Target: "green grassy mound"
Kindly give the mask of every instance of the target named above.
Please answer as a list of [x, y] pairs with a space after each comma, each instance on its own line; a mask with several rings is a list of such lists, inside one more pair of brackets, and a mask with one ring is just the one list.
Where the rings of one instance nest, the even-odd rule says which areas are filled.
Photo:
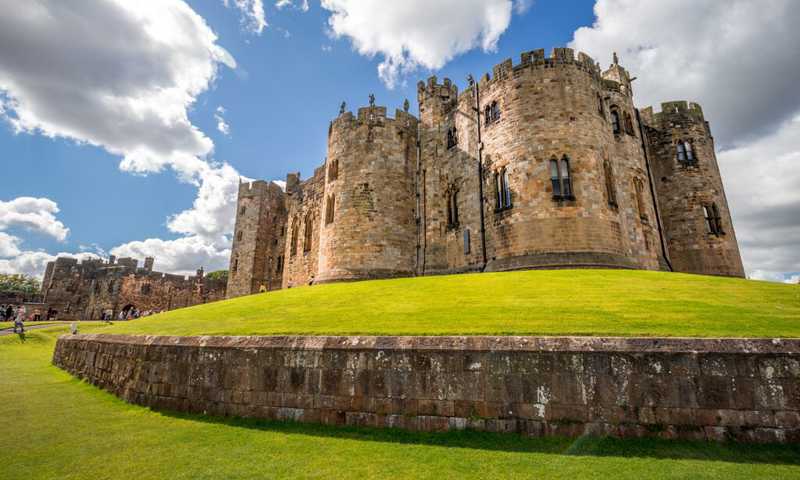
[[[129, 404], [50, 365], [55, 337], [68, 331], [66, 325], [29, 332], [24, 342], [17, 336], [0, 337], [0, 463], [1, 479], [258, 479], [307, 478], [330, 479], [450, 478], [645, 479], [800, 479], [800, 445], [746, 445], [648, 440], [533, 438], [466, 431], [441, 434], [331, 427], [237, 419], [223, 419], [155, 411]], [[80, 325], [86, 331], [99, 332], [114, 329], [96, 323]]]
[[656, 272], [601, 270], [558, 270], [456, 275], [321, 285], [260, 294], [178, 310], [130, 322], [117, 322], [109, 333], [183, 335], [359, 334], [372, 335], [586, 335], [728, 337], [800, 337], [800, 287], [747, 280]]

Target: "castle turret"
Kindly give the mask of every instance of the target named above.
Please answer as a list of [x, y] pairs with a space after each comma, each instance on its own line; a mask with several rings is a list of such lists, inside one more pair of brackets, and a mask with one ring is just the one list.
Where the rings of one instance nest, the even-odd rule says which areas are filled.
[[[657, 231], [654, 227], [654, 207], [632, 101], [622, 84], [611, 78], [604, 78], [593, 58], [566, 48], [556, 48], [549, 57], [541, 50], [523, 53], [519, 64], [514, 65], [511, 59], [496, 65], [491, 76], [484, 76], [477, 85], [480, 91], [481, 139], [484, 176], [483, 181], [487, 252], [487, 270], [576, 266], [659, 269]], [[466, 91], [460, 99], [459, 111], [467, 111], [474, 100]], [[615, 69], [625, 82], [628, 76], [618, 65]], [[468, 134], [474, 138], [478, 130], [473, 127]]]
[[154, 263], [154, 257], [146, 257], [145, 260], [144, 264], [144, 268], [147, 272], [151, 272], [153, 271]]
[[276, 267], [282, 260], [286, 220], [285, 196], [280, 187], [272, 182], [256, 181], [240, 183], [237, 204], [237, 210], [228, 281], [227, 296], [229, 298], [281, 287], [282, 269]]
[[331, 125], [326, 164], [324, 192], [320, 207], [319, 259], [318, 274], [315, 283], [337, 280], [358, 279], [414, 275], [416, 240], [414, 171], [416, 163], [416, 141], [417, 119], [405, 111], [397, 110], [394, 118], [387, 117], [385, 107], [371, 105], [359, 109], [356, 117], [350, 112], [342, 113]]
[[691, 273], [743, 277], [744, 271], [728, 205], [715, 153], [714, 140], [699, 104], [676, 101], [662, 104], [660, 113], [654, 113], [652, 107], [642, 110], [641, 115], [646, 134], [646, 144], [652, 167], [669, 256], [675, 271]]

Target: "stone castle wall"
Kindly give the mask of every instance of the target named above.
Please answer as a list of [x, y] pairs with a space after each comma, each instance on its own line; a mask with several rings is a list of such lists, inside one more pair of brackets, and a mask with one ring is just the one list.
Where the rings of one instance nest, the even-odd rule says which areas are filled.
[[[745, 276], [733, 225], [716, 157], [713, 138], [700, 106], [683, 102], [662, 103], [662, 111], [654, 114], [652, 107], [642, 111], [642, 118], [646, 125], [647, 145], [652, 165], [654, 181], [658, 196], [670, 258], [674, 270], [691, 273], [736, 276]], [[709, 233], [702, 208], [713, 204], [718, 207], [722, 223], [723, 234]], [[695, 162], [682, 162], [678, 160], [677, 145], [679, 141], [690, 143]]]
[[238, 195], [236, 221], [232, 249], [235, 253], [231, 258], [227, 291], [228, 298], [249, 294], [261, 290], [279, 289], [282, 285], [283, 268], [277, 268], [283, 264], [282, 256], [285, 243], [285, 227], [287, 215], [285, 198], [280, 187], [272, 182], [257, 181], [241, 184]]
[[[397, 111], [394, 119], [388, 118], [384, 107], [366, 107], [359, 109], [357, 117], [348, 112], [343, 114], [332, 123], [329, 140], [324, 200], [321, 208], [319, 264], [317, 282], [414, 275], [415, 264], [415, 184], [417, 119], [405, 112]], [[334, 206], [332, 213], [328, 210], [329, 204]]]
[[52, 363], [133, 403], [162, 409], [210, 414], [358, 426], [393, 427], [422, 431], [471, 429], [541, 435], [578, 436], [586, 434], [600, 435], [765, 442], [800, 442], [800, 340], [788, 340], [489, 337], [146, 337], [103, 335], [64, 335], [58, 339]]
[[140, 312], [152, 312], [165, 311], [223, 299], [226, 293], [226, 282], [222, 280], [212, 280], [204, 277], [202, 269], [198, 270], [197, 275], [192, 277], [168, 274], [152, 271], [152, 258], [146, 262], [147, 268], [138, 268], [136, 260], [126, 258], [112, 259], [107, 263], [100, 260], [86, 260], [79, 262], [75, 259], [61, 257], [48, 264], [42, 284], [42, 297], [48, 311], [48, 315], [60, 320], [96, 320], [101, 318], [104, 312], [109, 312], [116, 318], [120, 311], [134, 308]]
[[[689, 114], [685, 102], [674, 103], [663, 113], [635, 109], [630, 75], [616, 60], [605, 72], [589, 57], [569, 49], [557, 49], [548, 57], [543, 50], [524, 52], [518, 65], [507, 59], [462, 92], [447, 78], [440, 84], [435, 77], [418, 84], [419, 121], [405, 110], [388, 119], [385, 107], [370, 105], [353, 113], [344, 111], [330, 124], [327, 159], [310, 180], [300, 181], [298, 173], [289, 175], [284, 196], [288, 215], [258, 220], [258, 226], [237, 217], [237, 230], [254, 231], [232, 247], [232, 258], [259, 258], [230, 277], [230, 296], [260, 291], [266, 277], [259, 269], [278, 253], [264, 254], [265, 244], [255, 232], [284, 230], [282, 288], [338, 280], [532, 268], [590, 267], [665, 270], [742, 277], [744, 273], [708, 126], [701, 115]], [[675, 142], [680, 138], [691, 139], [700, 162], [692, 168], [675, 168]], [[552, 160], [569, 159], [569, 195], [555, 195], [552, 177]], [[707, 235], [702, 204], [717, 204], [725, 235]], [[498, 202], [498, 177], [507, 185], [506, 205]], [[311, 242], [304, 241], [305, 224], [311, 224]], [[246, 195], [240, 198], [240, 209], [248, 201]], [[497, 114], [487, 115], [495, 105]]]

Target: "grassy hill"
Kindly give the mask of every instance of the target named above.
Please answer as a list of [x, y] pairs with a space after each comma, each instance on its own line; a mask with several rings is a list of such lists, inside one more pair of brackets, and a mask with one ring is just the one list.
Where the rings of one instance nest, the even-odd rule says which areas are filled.
[[321, 285], [260, 294], [178, 310], [131, 322], [117, 323], [105, 331], [112, 333], [179, 335], [360, 334], [377, 335], [449, 335], [462, 334], [668, 336], [724, 337], [800, 337], [800, 287], [755, 281], [657, 272], [601, 270], [561, 270], [557, 271], [530, 271], [427, 277]]

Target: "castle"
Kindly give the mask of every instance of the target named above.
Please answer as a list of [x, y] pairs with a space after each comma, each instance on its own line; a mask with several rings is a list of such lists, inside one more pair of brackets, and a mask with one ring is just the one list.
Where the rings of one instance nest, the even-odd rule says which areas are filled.
[[56, 318], [60, 320], [99, 320], [105, 314], [115, 318], [132, 311], [147, 312], [159, 312], [217, 300], [225, 298], [226, 281], [206, 278], [202, 268], [198, 269], [195, 277], [187, 277], [153, 271], [154, 257], [145, 258], [144, 268], [139, 268], [137, 260], [129, 258], [116, 259], [113, 255], [106, 262], [96, 259], [79, 260], [62, 256], [47, 264], [42, 284], [42, 293], [46, 318]]
[[258, 181], [240, 184], [227, 292], [228, 297], [315, 283], [348, 280], [511, 269], [595, 267], [659, 270], [742, 277], [744, 272], [717, 163], [713, 137], [699, 105], [685, 102], [663, 103], [660, 112], [635, 108], [630, 75], [617, 59], [605, 72], [587, 55], [559, 47], [548, 58], [542, 50], [523, 53], [517, 66], [509, 58], [461, 92], [448, 78], [439, 84], [435, 76], [418, 84], [419, 119], [408, 113], [408, 103], [392, 117], [373, 101], [353, 114], [343, 108], [329, 126], [327, 160], [304, 182], [297, 173], [287, 175], [285, 191], [272, 182]]

